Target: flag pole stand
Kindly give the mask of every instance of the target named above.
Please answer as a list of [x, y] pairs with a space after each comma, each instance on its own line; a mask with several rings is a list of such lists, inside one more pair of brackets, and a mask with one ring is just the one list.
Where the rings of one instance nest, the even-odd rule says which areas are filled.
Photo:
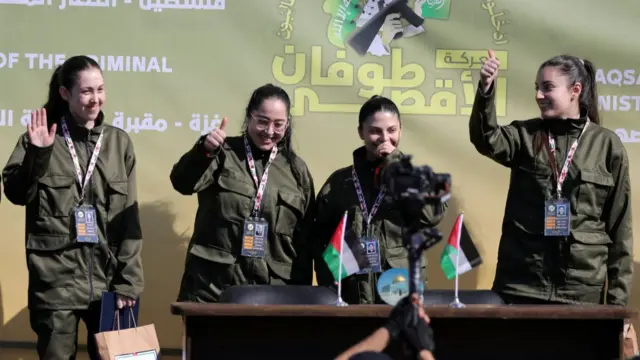
[[[459, 280], [458, 282], [459, 277], [458, 268], [458, 264], [456, 264], [455, 286], [454, 293], [454, 301], [448, 305], [450, 306], [448, 307], [455, 308], [463, 308], [466, 306], [459, 299]], [[459, 254], [458, 257], [459, 259]]]
[[344, 302], [340, 295], [339, 297], [338, 295], [337, 301], [336, 299], [335, 305], [339, 307], [344, 307], [348, 306], [348, 303]]

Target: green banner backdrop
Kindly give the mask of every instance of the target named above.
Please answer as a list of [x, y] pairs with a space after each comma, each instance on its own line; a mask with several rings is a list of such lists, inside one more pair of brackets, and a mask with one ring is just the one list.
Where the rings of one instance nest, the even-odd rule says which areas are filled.
[[[633, 179], [638, 174], [640, 157], [638, 114], [640, 110], [640, 71], [636, 70], [640, 53], [634, 37], [640, 5], [634, 0], [599, 1], [593, 0], [409, 0], [409, 6], [426, 19], [419, 29], [402, 22], [387, 21], [363, 58], [345, 45], [345, 38], [379, 10], [382, 0], [0, 0], [0, 154], [7, 159], [24, 127], [31, 110], [44, 104], [48, 81], [55, 66], [71, 55], [88, 54], [98, 60], [104, 70], [107, 92], [105, 111], [109, 122], [128, 131], [134, 142], [138, 158], [138, 184], [145, 241], [144, 250], [146, 289], [142, 302], [141, 323], [155, 323], [162, 347], [181, 347], [181, 321], [169, 314], [169, 303], [175, 300], [196, 208], [196, 197], [184, 197], [172, 190], [168, 175], [173, 164], [203, 134], [215, 127], [223, 116], [229, 116], [229, 133], [239, 133], [244, 109], [253, 89], [269, 81], [283, 86], [293, 99], [294, 145], [310, 167], [318, 189], [332, 171], [350, 163], [352, 150], [361, 143], [357, 135], [357, 113], [364, 100], [377, 93], [390, 97], [401, 107], [403, 125], [402, 151], [415, 155], [415, 164], [430, 164], [436, 171], [452, 173], [454, 200], [441, 229], [447, 235], [458, 212], [465, 211], [465, 222], [484, 259], [484, 265], [460, 278], [463, 288], [489, 288], [492, 284], [509, 171], [476, 153], [468, 138], [468, 119], [483, 58], [492, 47], [503, 64], [498, 83], [497, 106], [501, 124], [538, 115], [534, 97], [534, 78], [539, 64], [555, 54], [568, 53], [592, 60], [598, 68], [598, 82], [605, 126], [616, 131], [625, 142], [631, 159]], [[0, 208], [2, 247], [0, 254], [0, 341], [33, 341], [26, 310], [27, 278], [24, 256], [24, 210], [3, 199]], [[430, 252], [430, 287], [451, 288], [436, 263], [443, 244]], [[640, 296], [632, 296], [632, 303], [637, 307]], [[640, 187], [633, 182], [634, 191], [640, 195]]]

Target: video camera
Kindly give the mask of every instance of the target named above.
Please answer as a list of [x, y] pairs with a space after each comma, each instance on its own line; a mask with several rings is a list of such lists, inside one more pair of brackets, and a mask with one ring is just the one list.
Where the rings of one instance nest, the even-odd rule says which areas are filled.
[[[380, 182], [387, 190], [386, 202], [391, 202], [400, 208], [404, 223], [409, 225], [403, 232], [403, 243], [409, 254], [409, 260], [410, 294], [419, 292], [421, 279], [420, 274], [422, 253], [430, 248], [442, 239], [442, 235], [438, 229], [433, 227], [424, 228], [419, 221], [425, 205], [434, 205], [435, 216], [439, 215], [442, 209], [440, 205], [451, 199], [451, 174], [435, 173], [430, 166], [414, 167], [411, 162], [412, 155], [401, 155], [400, 160], [391, 162], [382, 168], [380, 175]], [[417, 321], [417, 313], [413, 320]]]

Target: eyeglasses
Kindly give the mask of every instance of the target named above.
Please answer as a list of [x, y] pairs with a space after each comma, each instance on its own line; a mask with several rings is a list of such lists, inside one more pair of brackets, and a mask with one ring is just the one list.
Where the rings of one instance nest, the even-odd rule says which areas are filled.
[[272, 120], [264, 116], [260, 115], [252, 115], [252, 117], [256, 123], [256, 127], [259, 131], [263, 131], [268, 129], [272, 124], [273, 126], [274, 132], [281, 133], [286, 130], [288, 124], [288, 120]]

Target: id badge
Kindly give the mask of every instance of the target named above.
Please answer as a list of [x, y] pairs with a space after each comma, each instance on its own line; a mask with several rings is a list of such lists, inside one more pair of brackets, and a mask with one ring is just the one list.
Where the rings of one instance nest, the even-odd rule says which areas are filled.
[[377, 273], [381, 272], [380, 250], [379, 246], [380, 242], [376, 238], [372, 237], [367, 237], [365, 236], [360, 238], [361, 245], [365, 251], [367, 257], [371, 266], [358, 272], [357, 274]]
[[265, 255], [265, 247], [268, 234], [268, 224], [265, 219], [251, 218], [245, 220], [244, 226], [242, 247], [241, 254], [242, 256], [259, 258], [263, 258]]
[[544, 236], [569, 236], [570, 232], [570, 221], [571, 217], [570, 212], [570, 203], [565, 199], [557, 199], [553, 200], [549, 200], [545, 202], [545, 221]]
[[99, 243], [97, 230], [96, 215], [95, 209], [91, 206], [80, 206], [75, 208], [74, 214], [75, 220], [75, 225], [77, 237], [77, 242], [82, 243]]

